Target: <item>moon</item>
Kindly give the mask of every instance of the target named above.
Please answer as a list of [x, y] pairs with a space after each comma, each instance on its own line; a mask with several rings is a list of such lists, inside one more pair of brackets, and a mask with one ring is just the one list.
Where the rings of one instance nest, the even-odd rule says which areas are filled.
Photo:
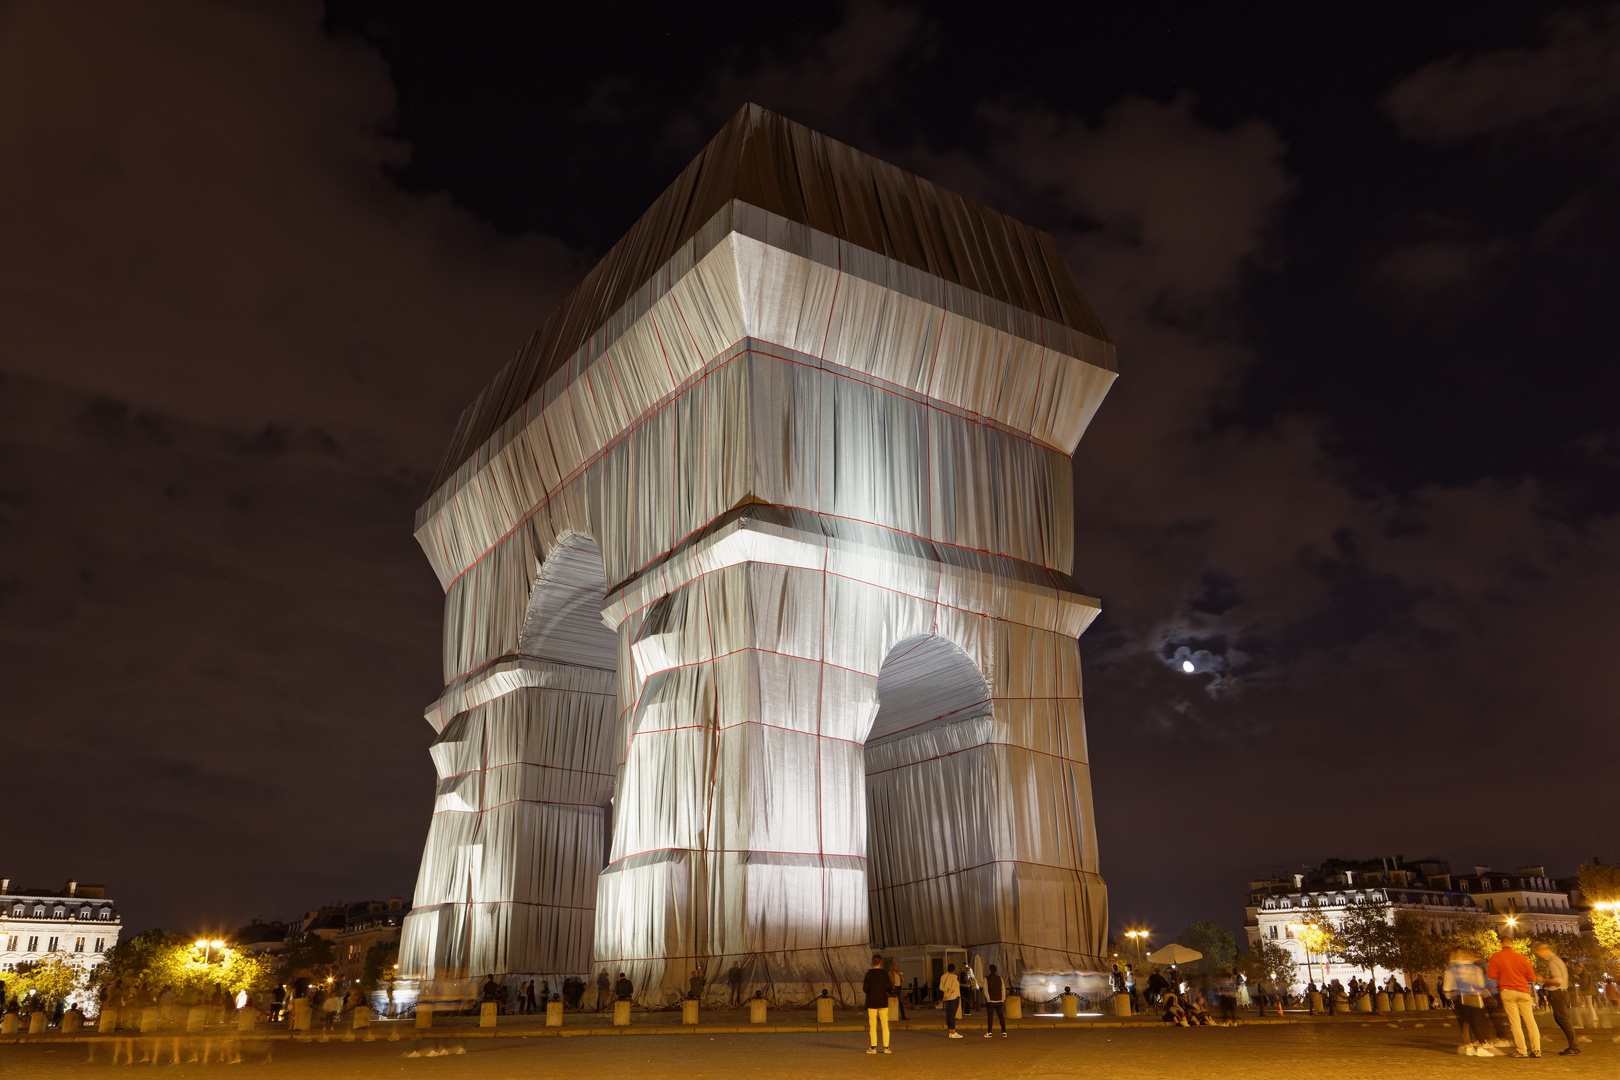
[[1189, 660], [1183, 660], [1181, 665], [1182, 669], [1185, 673], [1192, 673], [1196, 670], [1194, 664]]

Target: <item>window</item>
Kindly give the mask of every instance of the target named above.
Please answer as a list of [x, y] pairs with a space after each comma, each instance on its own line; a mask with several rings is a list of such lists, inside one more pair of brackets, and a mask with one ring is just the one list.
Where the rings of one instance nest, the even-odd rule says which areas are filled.
[[54, 936], [50, 937], [47, 952], [53, 952], [57, 951], [59, 943], [59, 938]]
[[12, 914], [15, 917], [22, 917], [24, 914], [24, 908], [22, 904], [18, 904], [13, 907]]
[[79, 953], [83, 953], [85, 948], [86, 939], [83, 937], [77, 937], [75, 943], [74, 952]]
[[1262, 906], [1268, 910], [1276, 908], [1276, 901], [1267, 899]]
[[88, 905], [80, 909], [78, 916], [81, 919], [90, 919], [92, 916], [92, 910]]
[[1493, 912], [1495, 911], [1494, 903], [1494, 899], [1487, 899], [1485, 902], [1486, 909]]
[[38, 951], [38, 943], [39, 939], [37, 935], [29, 937], [27, 952], [33, 953]]
[[95, 951], [99, 953], [103, 952], [105, 947], [105, 938], [97, 938], [95, 942]]
[[1270, 927], [1270, 937], [1274, 939], [1278, 938], [1278, 928], [1277, 924], [1272, 924]]
[[42, 918], [45, 914], [45, 910], [43, 906], [36, 906], [33, 911], [33, 916], [37, 918]]
[[65, 917], [65, 908], [61, 906], [57, 906], [54, 910], [53, 917], [59, 919]]
[[110, 920], [112, 916], [111, 908], [107, 907], [100, 908], [99, 918], [103, 920]]
[[1486, 878], [1480, 878], [1480, 885], [1481, 891], [1490, 891], [1492, 887], [1490, 879]]
[[8, 938], [7, 951], [9, 952], [13, 952], [17, 951], [18, 943], [19, 940], [17, 935], [12, 935]]

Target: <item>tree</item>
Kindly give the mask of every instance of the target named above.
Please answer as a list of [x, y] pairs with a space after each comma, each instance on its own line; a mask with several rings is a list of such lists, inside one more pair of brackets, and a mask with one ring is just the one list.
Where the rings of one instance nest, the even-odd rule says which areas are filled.
[[1252, 942], [1243, 962], [1243, 971], [1252, 983], [1266, 983], [1286, 991], [1295, 979], [1295, 962], [1292, 954], [1279, 943], [1266, 938], [1260, 938]]
[[0, 979], [4, 981], [8, 997], [15, 996], [26, 1012], [30, 1008], [29, 999], [31, 993], [39, 1007], [47, 1010], [52, 1009], [57, 1001], [66, 1001], [87, 983], [87, 972], [64, 952], [58, 951], [49, 954], [42, 960], [18, 966], [17, 970], [5, 973]]
[[330, 975], [335, 956], [330, 943], [316, 934], [305, 932], [287, 939], [280, 957], [280, 964], [276, 974], [277, 982], [289, 983], [299, 976], [304, 976], [314, 981], [323, 981]]
[[1398, 965], [1409, 986], [1417, 973], [1438, 971], [1445, 966], [1451, 948], [1447, 938], [1433, 931], [1427, 919], [1414, 912], [1403, 911], [1396, 914], [1393, 930], [1393, 943]]
[[1335, 951], [1334, 928], [1319, 914], [1313, 913], [1302, 918], [1301, 922], [1290, 926], [1291, 931], [1306, 951], [1307, 967], [1307, 980], [1315, 981], [1310, 969], [1313, 962], [1321, 962], [1323, 966], [1323, 983], [1327, 983], [1327, 962]]
[[1390, 921], [1390, 904], [1373, 901], [1355, 901], [1347, 905], [1342, 921], [1331, 930], [1332, 950], [1351, 966], [1371, 971], [1377, 967], [1393, 970], [1401, 964], [1400, 955], [1397, 947], [1395, 930]]
[[1454, 949], [1466, 949], [1485, 959], [1500, 949], [1501, 942], [1492, 921], [1484, 915], [1474, 914], [1457, 919], [1456, 928], [1446, 936], [1447, 944]]
[[1229, 930], [1206, 921], [1195, 921], [1178, 935], [1176, 942], [1201, 953], [1203, 959], [1187, 966], [1195, 971], [1208, 973], [1232, 967], [1237, 957], [1237, 948], [1234, 937]]
[[1579, 869], [1579, 888], [1585, 900], [1593, 906], [1592, 922], [1594, 935], [1607, 951], [1611, 960], [1620, 964], [1620, 866], [1602, 864], [1594, 860], [1594, 863], [1583, 863]]
[[366, 955], [362, 981], [364, 986], [373, 987], [385, 983], [391, 985], [396, 975], [395, 969], [400, 944], [396, 941], [375, 944], [369, 948]]

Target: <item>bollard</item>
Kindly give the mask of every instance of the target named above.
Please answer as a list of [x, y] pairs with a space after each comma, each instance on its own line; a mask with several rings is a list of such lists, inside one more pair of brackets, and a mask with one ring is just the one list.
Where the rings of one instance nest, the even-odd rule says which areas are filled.
[[1412, 1006], [1415, 1011], [1430, 1011], [1430, 1000], [1427, 994], [1418, 993], [1414, 993], [1412, 997]]
[[76, 1009], [70, 1009], [64, 1013], [60, 1028], [63, 1033], [71, 1033], [79, 1031], [83, 1025], [84, 1016]]
[[368, 1006], [352, 1009], [352, 1029], [356, 1031], [368, 1030], [371, 1022], [371, 1012]]
[[829, 997], [824, 996], [817, 999], [817, 1023], [825, 1024], [833, 1022], [833, 1000]]
[[111, 1007], [104, 1007], [98, 1019], [98, 1031], [103, 1034], [111, 1034], [116, 1032], [118, 1019], [118, 1009]]
[[898, 1022], [900, 1018], [900, 1008], [901, 1002], [899, 997], [895, 996], [891, 996], [888, 1000], [888, 1011], [890, 1023]]
[[1370, 1007], [1362, 1011], [1371, 1011], [1379, 1013], [1387, 1013], [1390, 1008], [1389, 995], [1383, 991], [1377, 991], [1375, 995], [1363, 995], [1363, 1000], [1372, 1002]]
[[1124, 992], [1116, 992], [1114, 995], [1114, 1015], [1122, 1017], [1128, 1017], [1132, 1015], [1130, 997], [1128, 993]]
[[627, 1000], [616, 1000], [614, 1003], [613, 1026], [629, 1026], [631, 1022], [631, 1002]]
[[767, 1001], [762, 997], [754, 997], [749, 1003], [751, 1024], [765, 1024], [767, 1020]]
[[1317, 991], [1311, 991], [1308, 996], [1308, 1012], [1312, 1015], [1318, 1015], [1324, 1012], [1322, 994]]
[[1078, 998], [1065, 987], [1065, 992], [1061, 996], [1061, 1007], [1064, 1018], [1078, 1018]]
[[699, 1002], [695, 999], [687, 999], [682, 1001], [682, 1025], [697, 1025], [699, 1021]]
[[433, 1022], [433, 1005], [429, 1003], [418, 1003], [415, 1013], [415, 1026], [416, 1030], [431, 1029]]
[[1009, 994], [1006, 1003], [1006, 1015], [1009, 1020], [1016, 1020], [1022, 1018], [1022, 1006], [1021, 997], [1017, 994]]
[[496, 1028], [498, 1007], [495, 1002], [484, 1002], [480, 1008], [480, 1017], [479, 1024], [480, 1028]]
[[139, 1031], [144, 1034], [155, 1032], [161, 1024], [161, 1010], [156, 1007], [149, 1007], [141, 1010], [139, 1022]]
[[1389, 1003], [1391, 1012], [1402, 1012], [1406, 1011], [1406, 1004], [1405, 995], [1401, 993], [1389, 995]]
[[553, 1001], [546, 1004], [546, 1027], [563, 1027], [564, 1011], [565, 1007], [562, 1001]]
[[239, 1033], [249, 1033], [254, 1031], [257, 1017], [256, 1009], [249, 1007], [239, 1010], [237, 1020], [237, 1029]]
[[17, 1033], [18, 1027], [18, 1014], [8, 1012], [0, 1017], [0, 1035], [13, 1035]]
[[28, 1032], [30, 1035], [43, 1033], [46, 1025], [46, 1014], [40, 1010], [30, 1014]]
[[192, 1006], [187, 1011], [185, 1026], [186, 1032], [197, 1032], [203, 1030], [206, 1018], [206, 1009], [200, 1006]]

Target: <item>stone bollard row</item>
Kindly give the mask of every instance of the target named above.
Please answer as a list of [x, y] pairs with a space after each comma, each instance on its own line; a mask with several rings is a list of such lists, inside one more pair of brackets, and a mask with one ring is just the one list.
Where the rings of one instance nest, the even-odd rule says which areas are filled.
[[627, 1000], [615, 1000], [613, 1010], [613, 1026], [619, 1027], [631, 1025], [631, 1002]]
[[493, 1002], [486, 1002], [481, 1005], [479, 1024], [480, 1028], [495, 1028], [497, 1024], [498, 1005]]
[[547, 1002], [546, 1009], [546, 1027], [562, 1027], [564, 1019], [564, 1003], [560, 1001]]
[[1006, 1015], [1009, 1020], [1016, 1020], [1022, 1018], [1022, 1000], [1020, 996], [1016, 994], [1010, 994], [1007, 999], [1006, 1004]]
[[682, 1025], [691, 1026], [699, 1024], [699, 1009], [700, 1003], [695, 999], [682, 1000]]
[[751, 1024], [765, 1024], [767, 1020], [767, 1001], [762, 997], [755, 997], [749, 1001]]
[[[817, 1023], [824, 1024], [833, 1023], [833, 1000], [824, 993], [817, 1000]], [[891, 1018], [893, 1018], [893, 1013], [897, 1011], [898, 999], [891, 999]]]
[[13, 1035], [17, 1033], [18, 1029], [18, 1013], [7, 1012], [2, 1016], [0, 1016], [0, 1034], [7, 1035]]
[[434, 1006], [429, 1003], [419, 1003], [416, 1008], [415, 1017], [415, 1029], [420, 1030], [432, 1028]]

